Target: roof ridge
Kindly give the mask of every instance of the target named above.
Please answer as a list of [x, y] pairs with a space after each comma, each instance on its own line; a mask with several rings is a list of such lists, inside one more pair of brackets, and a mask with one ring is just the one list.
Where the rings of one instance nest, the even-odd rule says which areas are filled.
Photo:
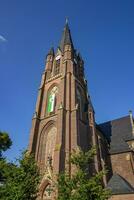
[[110, 120], [97, 124], [100, 125], [114, 121], [121, 120], [121, 119], [129, 117], [129, 115], [127, 115], [122, 117], [121, 117], [113, 119], [114, 120]]

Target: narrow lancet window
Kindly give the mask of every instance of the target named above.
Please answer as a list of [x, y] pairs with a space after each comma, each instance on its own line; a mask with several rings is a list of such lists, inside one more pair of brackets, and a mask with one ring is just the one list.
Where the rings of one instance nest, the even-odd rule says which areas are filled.
[[59, 74], [60, 70], [60, 59], [56, 60], [55, 62], [54, 75], [55, 75]]

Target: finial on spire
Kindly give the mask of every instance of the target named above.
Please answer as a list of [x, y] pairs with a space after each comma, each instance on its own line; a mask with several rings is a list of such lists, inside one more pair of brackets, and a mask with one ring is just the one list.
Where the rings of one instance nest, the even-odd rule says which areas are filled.
[[67, 16], [65, 21], [67, 26], [68, 22], [68, 17]]

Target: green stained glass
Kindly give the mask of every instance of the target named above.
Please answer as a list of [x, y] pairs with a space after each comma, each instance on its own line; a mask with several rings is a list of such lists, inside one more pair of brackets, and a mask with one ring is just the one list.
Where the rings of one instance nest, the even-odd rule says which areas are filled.
[[49, 113], [54, 111], [55, 95], [56, 94], [50, 94], [48, 98], [47, 112]]

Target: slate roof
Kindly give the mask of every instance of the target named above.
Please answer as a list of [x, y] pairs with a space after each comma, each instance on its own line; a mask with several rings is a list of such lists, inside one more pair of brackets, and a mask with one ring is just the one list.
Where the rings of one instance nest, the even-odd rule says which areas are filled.
[[67, 44], [70, 44], [73, 48], [73, 44], [71, 35], [68, 23], [66, 23], [64, 29], [63, 34], [62, 32], [62, 36], [59, 47], [62, 52], [64, 50], [64, 46]]
[[119, 175], [115, 173], [114, 175], [113, 173], [113, 175], [109, 181], [107, 187], [108, 188], [112, 191], [112, 194], [125, 194], [134, 193], [134, 189], [124, 178]]
[[134, 137], [132, 135], [132, 128], [129, 114], [128, 116], [123, 117], [118, 119], [106, 122], [98, 125], [99, 128], [110, 144], [110, 152], [111, 154], [116, 153], [118, 153], [130, 151], [130, 149], [126, 141], [133, 139], [134, 139]]

